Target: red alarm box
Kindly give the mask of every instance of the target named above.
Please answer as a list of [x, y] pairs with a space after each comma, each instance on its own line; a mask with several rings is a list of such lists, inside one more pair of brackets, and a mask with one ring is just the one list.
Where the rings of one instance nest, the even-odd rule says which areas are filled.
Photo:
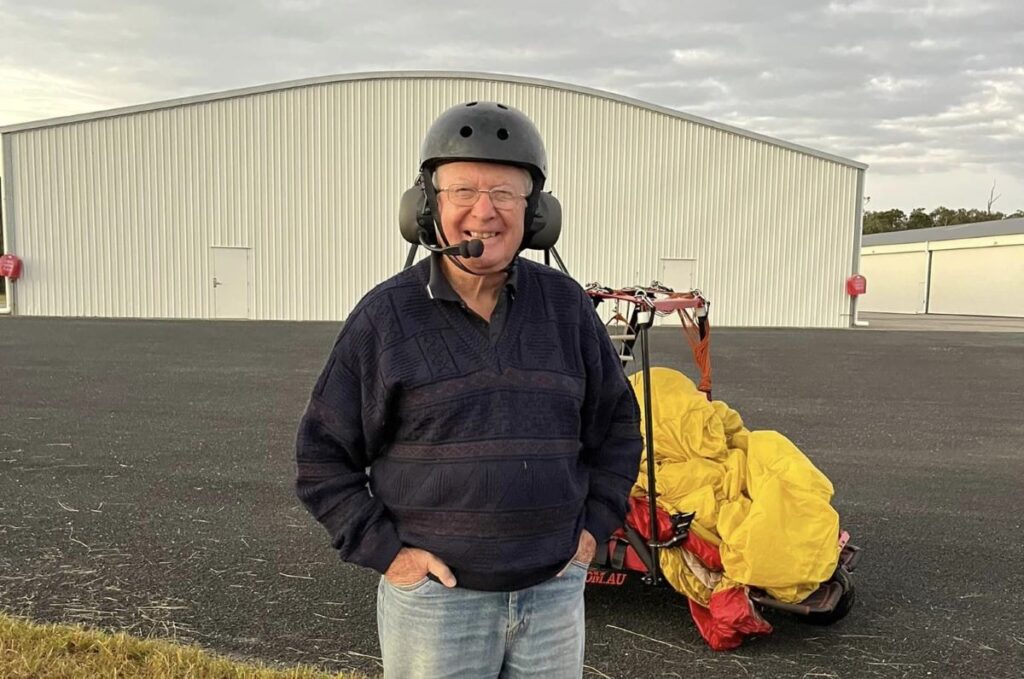
[[856, 274], [849, 277], [846, 281], [846, 291], [849, 296], [856, 297], [866, 293], [866, 278], [860, 274]]
[[22, 263], [20, 259], [16, 256], [11, 254], [6, 254], [0, 257], [0, 276], [6, 277], [13, 281], [18, 279], [21, 275]]

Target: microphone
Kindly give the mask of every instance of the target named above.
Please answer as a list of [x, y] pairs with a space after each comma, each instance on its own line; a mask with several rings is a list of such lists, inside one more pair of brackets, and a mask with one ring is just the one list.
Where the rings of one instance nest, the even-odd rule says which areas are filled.
[[459, 252], [460, 256], [470, 258], [480, 257], [484, 251], [484, 243], [479, 239], [474, 239], [467, 241], [463, 241], [458, 244]]
[[480, 257], [484, 251], [484, 243], [479, 239], [474, 239], [466, 241], [462, 241], [456, 244], [446, 247], [439, 247], [425, 242], [424, 236], [421, 231], [419, 240], [421, 246], [434, 253], [445, 255], [452, 255], [467, 258], [473, 258]]

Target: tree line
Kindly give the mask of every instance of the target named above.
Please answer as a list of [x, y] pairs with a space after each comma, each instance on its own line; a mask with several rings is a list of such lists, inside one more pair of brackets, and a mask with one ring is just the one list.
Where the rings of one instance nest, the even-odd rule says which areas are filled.
[[865, 211], [863, 218], [863, 234], [871, 234], [943, 226], [991, 221], [1014, 218], [1024, 218], [1024, 209], [1009, 214], [988, 210], [939, 207], [929, 212], [922, 208], [916, 208], [908, 214], [898, 208], [882, 211]]

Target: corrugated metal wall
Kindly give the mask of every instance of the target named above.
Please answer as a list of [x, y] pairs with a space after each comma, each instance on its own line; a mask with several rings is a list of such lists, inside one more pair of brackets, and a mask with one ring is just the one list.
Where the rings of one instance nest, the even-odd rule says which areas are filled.
[[868, 293], [859, 301], [861, 311], [1024, 317], [1024, 234], [871, 246], [863, 248], [860, 259], [862, 271], [868, 280]]
[[538, 125], [549, 147], [550, 188], [565, 206], [560, 252], [576, 279], [619, 286], [658, 278], [662, 257], [695, 258], [697, 284], [714, 302], [714, 321], [720, 325], [845, 327], [850, 307], [842, 285], [852, 266], [859, 169], [612, 99], [535, 84], [472, 79], [399, 77], [327, 83], [10, 133], [13, 244], [25, 262], [25, 276], [18, 284], [15, 312], [24, 315], [213, 318], [212, 246], [251, 247], [252, 319], [343, 319], [365, 291], [400, 268], [406, 250], [397, 230], [397, 199], [415, 176], [420, 139], [435, 115], [453, 103], [475, 99], [504, 101], [525, 111]]

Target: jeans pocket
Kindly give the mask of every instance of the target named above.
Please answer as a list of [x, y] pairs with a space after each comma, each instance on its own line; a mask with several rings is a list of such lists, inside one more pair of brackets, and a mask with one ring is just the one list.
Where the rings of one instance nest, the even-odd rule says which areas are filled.
[[406, 585], [398, 585], [384, 579], [391, 587], [397, 590], [408, 593], [414, 592], [425, 586], [429, 581], [429, 577], [425, 576], [416, 582]]

